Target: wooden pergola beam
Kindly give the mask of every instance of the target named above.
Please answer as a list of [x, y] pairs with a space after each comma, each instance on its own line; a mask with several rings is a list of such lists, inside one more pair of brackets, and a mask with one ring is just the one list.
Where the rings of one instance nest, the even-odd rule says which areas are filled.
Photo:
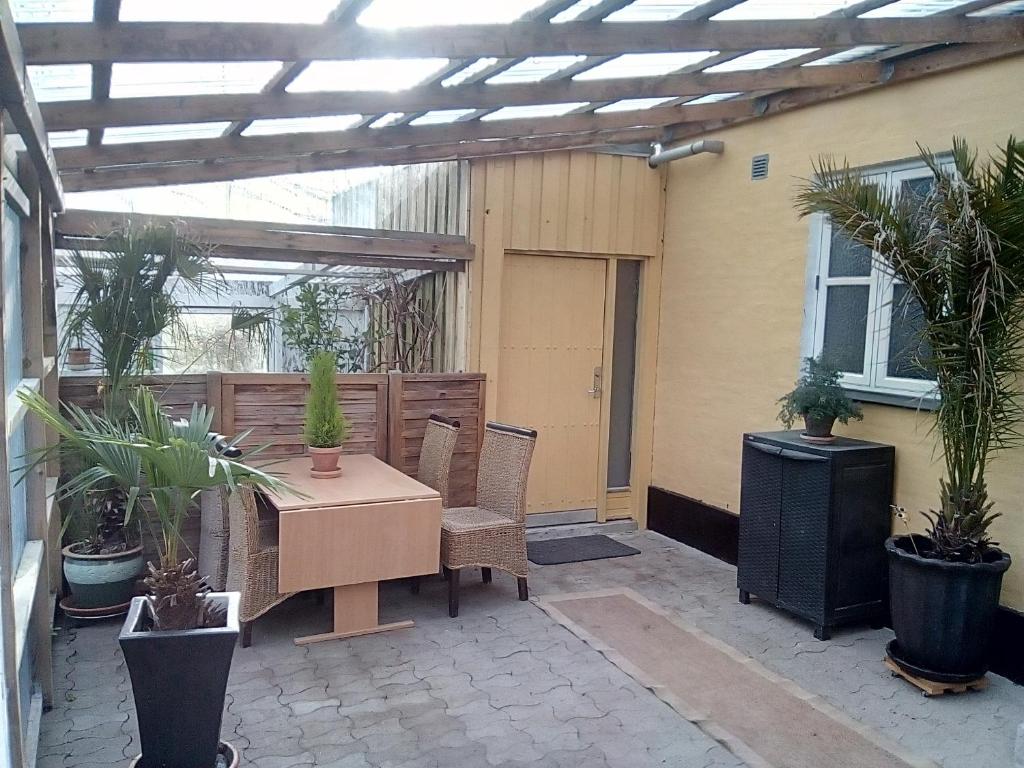
[[429, 126], [402, 126], [376, 129], [367, 128], [339, 131], [244, 137], [224, 136], [208, 139], [158, 141], [96, 147], [74, 147], [57, 150], [57, 160], [62, 172], [110, 167], [206, 160], [222, 160], [248, 158], [275, 158], [324, 152], [446, 144], [458, 142], [613, 130], [738, 117], [754, 114], [755, 106], [751, 101], [728, 101], [719, 103], [618, 112], [595, 115], [588, 114], [546, 118], [463, 122]]
[[380, 30], [350, 26], [327, 32], [319, 25], [247, 23], [184, 23], [140, 22], [119, 24], [113, 27], [80, 23], [52, 23], [23, 25], [20, 30], [28, 64], [60, 64], [90, 62], [320, 60], [397, 57], [471, 58], [489, 56], [504, 58], [567, 54], [614, 55], [625, 53], [713, 50], [743, 50], [881, 45], [964, 43], [1010, 43], [1024, 41], [1024, 17], [931, 17], [888, 18], [823, 18], [792, 20], [667, 21], [620, 24], [521, 22], [504, 25], [469, 25], [420, 29]]
[[369, 114], [575, 102], [598, 102], [637, 98], [694, 96], [718, 92], [740, 92], [882, 82], [886, 73], [878, 62], [856, 62], [829, 66], [772, 68], [759, 70], [708, 73], [698, 72], [672, 75], [601, 80], [555, 80], [524, 84], [472, 84], [445, 88], [437, 85], [415, 88], [400, 93], [355, 91], [300, 93], [271, 92], [240, 95], [212, 95], [115, 99], [99, 103], [92, 101], [54, 102], [42, 105], [43, 117], [49, 130], [91, 129], [115, 126], [157, 125], [180, 122], [240, 121], [261, 118], [288, 118], [344, 114]]
[[[1024, 54], [1024, 45], [1018, 44], [984, 46], [959, 46], [923, 54], [892, 63], [891, 76], [886, 82], [886, 86], [910, 81], [986, 62]], [[772, 95], [761, 100], [763, 111], [756, 117], [742, 117], [709, 122], [699, 126], [680, 126], [670, 130], [672, 141], [682, 141], [705, 135], [716, 130], [727, 128], [765, 117], [857, 94], [879, 86], [861, 85], [852, 85], [794, 91]]]
[[397, 165], [520, 154], [649, 142], [662, 138], [664, 130], [661, 126], [616, 131], [520, 138], [473, 141], [435, 145], [349, 151], [279, 159], [255, 159], [218, 162], [182, 162], [166, 165], [153, 165], [69, 173], [64, 178], [65, 187], [70, 191], [134, 188], [230, 180], [351, 168]]
[[52, 208], [58, 211], [63, 208], [63, 191], [57, 168], [57, 164], [49, 144], [46, 129], [30, 83], [27, 77], [22, 47], [9, 3], [2, 3], [0, 7], [0, 102], [9, 115], [16, 130], [25, 145], [29, 157], [36, 168], [43, 195]]
[[[109, 100], [112, 72], [112, 65], [108, 63], [100, 63], [92, 66], [91, 100], [102, 108]], [[94, 0], [93, 7], [93, 23], [110, 25], [118, 22], [121, 0]], [[95, 127], [88, 130], [87, 144], [97, 146], [102, 143], [103, 127]]]
[[270, 222], [251, 222], [241, 225], [229, 220], [87, 211], [69, 211], [58, 217], [56, 226], [61, 247], [84, 249], [96, 248], [102, 244], [102, 236], [129, 220], [137, 224], [184, 225], [192, 236], [221, 249], [228, 248], [235, 252], [258, 250], [278, 250], [296, 253], [334, 254], [368, 256], [385, 259], [435, 259], [467, 261], [473, 258], [474, 247], [463, 239], [461, 243], [439, 238], [404, 238], [398, 232], [386, 237], [360, 232], [352, 227], [343, 232], [335, 230], [309, 232], [304, 226]]

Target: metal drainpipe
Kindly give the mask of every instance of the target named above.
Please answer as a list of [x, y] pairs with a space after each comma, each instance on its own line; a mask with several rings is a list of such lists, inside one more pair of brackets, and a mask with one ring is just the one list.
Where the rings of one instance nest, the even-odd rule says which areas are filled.
[[655, 168], [665, 163], [681, 158], [703, 153], [721, 154], [724, 150], [724, 141], [708, 139], [704, 139], [668, 149], [663, 149], [661, 144], [657, 143], [653, 144], [653, 149], [648, 159], [648, 167]]

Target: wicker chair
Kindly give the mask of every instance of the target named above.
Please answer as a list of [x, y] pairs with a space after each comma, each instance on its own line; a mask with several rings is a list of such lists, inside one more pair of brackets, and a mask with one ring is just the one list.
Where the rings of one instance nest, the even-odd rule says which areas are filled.
[[484, 583], [491, 582], [491, 568], [503, 570], [517, 577], [519, 600], [528, 600], [526, 535], [525, 531], [525, 499], [529, 467], [537, 435], [536, 431], [492, 422], [487, 422], [480, 456], [477, 483], [477, 506], [446, 509], [442, 512], [441, 559], [449, 585], [449, 615], [454, 618], [458, 615], [459, 599], [459, 576], [462, 568], [481, 567]]
[[451, 463], [461, 423], [436, 414], [431, 414], [428, 420], [421, 447], [416, 478], [422, 483], [438, 491], [441, 495], [442, 507], [447, 508], [449, 504], [449, 477]]
[[227, 577], [227, 589], [241, 592], [240, 616], [242, 648], [251, 645], [252, 622], [272, 608], [295, 593], [279, 593], [278, 588], [279, 549], [276, 540], [271, 542], [268, 533], [274, 529], [265, 524], [261, 525], [255, 493], [251, 487], [239, 486], [237, 492], [228, 496], [224, 502], [228, 507], [230, 518], [230, 552]]

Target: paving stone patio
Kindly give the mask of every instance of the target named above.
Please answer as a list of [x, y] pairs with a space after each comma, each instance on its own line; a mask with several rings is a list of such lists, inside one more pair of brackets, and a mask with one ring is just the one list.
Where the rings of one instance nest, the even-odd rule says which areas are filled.
[[[529, 602], [516, 601], [514, 580], [496, 573], [491, 586], [464, 575], [460, 618], [447, 618], [444, 582], [427, 579], [418, 597], [396, 582], [382, 588], [383, 620], [416, 619], [414, 629], [298, 648], [290, 638], [328, 629], [331, 608], [300, 595], [256, 623], [253, 648], [235, 650], [222, 734], [242, 751], [242, 764], [270, 768], [311, 765], [345, 768], [467, 768], [539, 766], [726, 768], [747, 765]], [[930, 700], [889, 674], [880, 663], [889, 632], [857, 628], [838, 632], [830, 642], [815, 641], [810, 627], [762, 604], [737, 604], [734, 568], [655, 534], [646, 532], [615, 537], [643, 551], [638, 557], [531, 568], [531, 590], [541, 595], [627, 585], [764, 664], [944, 768], [1010, 768], [1017, 724], [1024, 721], [1024, 689], [995, 675], [988, 691]], [[55, 641], [58, 704], [43, 717], [39, 768], [123, 766], [139, 751], [130, 686], [116, 639], [119, 622], [61, 630]]]

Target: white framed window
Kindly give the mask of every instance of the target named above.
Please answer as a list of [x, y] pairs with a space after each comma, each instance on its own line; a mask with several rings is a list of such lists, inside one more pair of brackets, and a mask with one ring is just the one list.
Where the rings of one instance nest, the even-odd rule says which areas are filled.
[[[928, 358], [930, 353], [920, 335], [923, 319], [920, 305], [908, 292], [907, 286], [883, 269], [869, 248], [851, 240], [830, 222], [825, 214], [815, 214], [811, 224], [801, 357], [822, 355], [841, 371], [843, 385], [854, 394], [919, 400], [936, 396], [934, 374], [918, 362]], [[901, 189], [923, 198], [934, 181], [931, 171], [921, 161], [874, 168], [863, 172], [865, 180], [890, 190]]]

